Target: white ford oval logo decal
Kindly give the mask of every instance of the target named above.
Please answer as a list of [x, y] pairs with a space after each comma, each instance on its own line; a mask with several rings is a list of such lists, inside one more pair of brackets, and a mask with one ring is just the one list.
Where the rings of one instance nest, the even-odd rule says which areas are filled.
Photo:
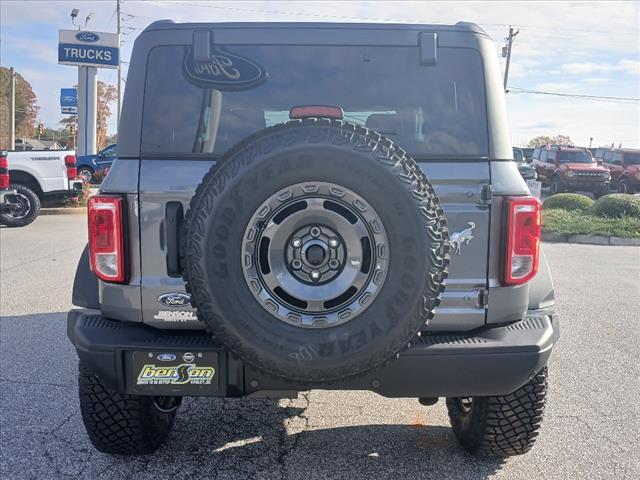
[[190, 299], [190, 295], [181, 293], [168, 293], [162, 295], [158, 297], [158, 302], [162, 305], [168, 307], [174, 307], [178, 308], [183, 307], [191, 307]]
[[81, 31], [77, 33], [76, 32], [75, 37], [78, 41], [86, 43], [92, 43], [96, 42], [100, 40], [100, 36], [97, 34], [93, 32], [85, 31]]

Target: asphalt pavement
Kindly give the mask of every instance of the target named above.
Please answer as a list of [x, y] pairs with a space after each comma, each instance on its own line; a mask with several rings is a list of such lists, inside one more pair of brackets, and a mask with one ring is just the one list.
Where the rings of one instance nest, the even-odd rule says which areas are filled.
[[378, 479], [476, 479], [487, 478], [514, 479], [640, 479], [640, 247], [544, 244], [555, 279], [562, 338], [553, 353], [550, 365], [550, 395], [540, 438], [531, 453], [504, 461], [475, 459], [457, 445], [449, 426], [443, 400], [433, 407], [423, 407], [414, 399], [386, 399], [371, 393], [310, 391], [291, 401], [186, 399], [168, 441], [156, 454], [134, 458], [101, 454], [92, 449], [81, 422], [77, 394], [75, 352], [65, 336], [65, 312], [71, 305], [71, 289], [75, 266], [85, 242], [86, 224], [83, 216], [48, 216], [23, 229], [0, 228], [0, 387], [0, 436], [1, 446], [0, 477], [10, 479], [175, 479], [198, 478], [235, 479]]

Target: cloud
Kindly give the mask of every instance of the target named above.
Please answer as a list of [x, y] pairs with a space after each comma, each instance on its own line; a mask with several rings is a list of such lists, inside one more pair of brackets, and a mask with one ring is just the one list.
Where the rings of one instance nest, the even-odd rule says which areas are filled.
[[610, 82], [609, 78], [598, 77], [594, 77], [592, 78], [585, 78], [583, 81], [584, 83], [592, 85], [601, 85]]
[[553, 92], [569, 92], [574, 90], [576, 86], [574, 83], [560, 82], [546, 82], [540, 83], [535, 85], [534, 90], [546, 91]]
[[589, 62], [573, 63], [566, 63], [561, 66], [561, 71], [565, 73], [575, 75], [593, 73], [602, 73], [616, 71], [622, 71], [634, 75], [640, 75], [640, 61], [626, 59], [622, 59], [617, 64]]

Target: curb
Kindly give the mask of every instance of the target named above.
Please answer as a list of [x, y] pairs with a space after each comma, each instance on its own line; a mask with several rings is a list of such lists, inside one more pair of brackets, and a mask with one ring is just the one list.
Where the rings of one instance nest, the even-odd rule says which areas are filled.
[[42, 208], [39, 213], [41, 215], [86, 215], [87, 211], [86, 207], [61, 207], [59, 208]]
[[640, 238], [625, 238], [613, 236], [589, 235], [565, 235], [554, 233], [542, 233], [542, 241], [553, 243], [575, 243], [580, 244], [603, 245], [626, 246], [640, 246]]

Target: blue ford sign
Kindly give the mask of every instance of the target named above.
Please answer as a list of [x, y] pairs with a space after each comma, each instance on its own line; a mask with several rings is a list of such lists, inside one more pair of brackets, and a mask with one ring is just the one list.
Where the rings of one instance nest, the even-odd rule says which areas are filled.
[[81, 31], [76, 34], [75, 35], [76, 40], [77, 40], [84, 43], [94, 43], [100, 40], [100, 36], [96, 33], [95, 32]]
[[61, 114], [77, 114], [77, 88], [62, 88], [60, 94], [60, 98]]
[[70, 30], [60, 30], [59, 34], [58, 55], [58, 63], [67, 65], [112, 68], [116, 68], [119, 64], [119, 36], [113, 33]]

